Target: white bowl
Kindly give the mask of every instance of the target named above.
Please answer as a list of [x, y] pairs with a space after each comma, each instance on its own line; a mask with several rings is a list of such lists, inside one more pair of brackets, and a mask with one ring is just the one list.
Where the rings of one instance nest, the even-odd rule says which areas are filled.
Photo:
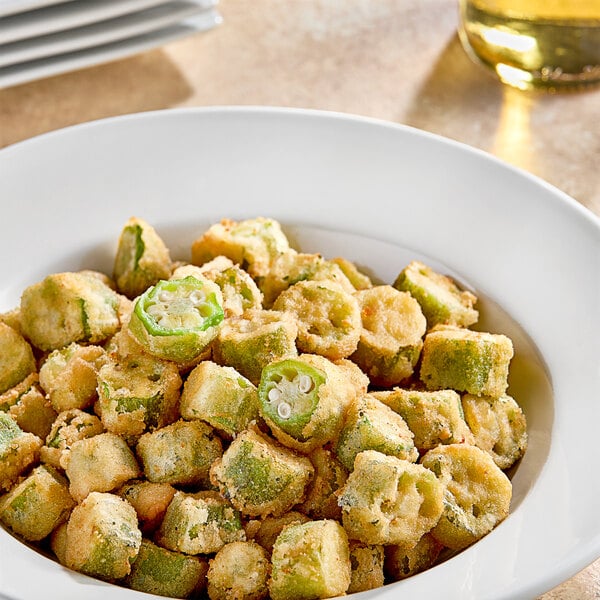
[[[270, 216], [282, 221], [293, 242], [303, 250], [344, 255], [370, 268], [374, 275], [389, 282], [412, 257], [424, 258], [469, 284], [482, 296], [483, 327], [511, 335], [516, 347], [509, 390], [525, 409], [529, 424], [530, 446], [514, 477], [512, 514], [487, 537], [448, 561], [412, 578], [363, 594], [360, 598], [442, 598], [448, 600], [532, 598], [554, 587], [600, 556], [600, 447], [596, 441], [600, 412], [600, 220], [560, 191], [485, 154], [414, 129], [345, 115], [284, 109], [210, 108], [149, 113], [95, 122], [35, 138], [0, 151], [0, 237], [1, 273], [0, 311], [17, 306], [22, 289], [53, 271], [84, 268], [111, 270], [116, 240], [124, 222], [132, 215], [143, 217], [155, 226], [178, 258], [188, 258], [191, 241], [208, 225], [225, 217]], [[113, 598], [149, 598], [69, 571], [0, 530], [0, 593], [19, 600], [59, 597], [63, 600]]]

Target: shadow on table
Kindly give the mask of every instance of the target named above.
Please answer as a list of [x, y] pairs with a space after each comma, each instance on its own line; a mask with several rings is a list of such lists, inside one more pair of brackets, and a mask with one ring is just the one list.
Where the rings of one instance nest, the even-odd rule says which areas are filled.
[[[184, 101], [193, 91], [185, 79], [163, 50], [155, 49], [138, 55], [5, 89], [0, 91], [0, 147], [49, 131], [75, 124], [112, 116], [166, 108]], [[52, 114], [51, 119], [43, 120], [43, 114]]]

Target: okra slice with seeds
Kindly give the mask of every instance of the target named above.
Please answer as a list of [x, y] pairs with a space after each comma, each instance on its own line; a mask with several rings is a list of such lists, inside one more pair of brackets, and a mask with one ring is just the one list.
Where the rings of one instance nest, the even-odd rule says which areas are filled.
[[77, 506], [73, 509], [67, 525], [64, 552], [64, 562], [66, 566], [80, 572], [108, 581], [115, 581], [121, 579], [130, 573], [132, 563], [139, 551], [142, 538], [135, 511], [129, 503], [114, 494], [108, 493], [92, 492]]
[[0, 322], [0, 394], [5, 392], [25, 379], [25, 378], [36, 370], [36, 363], [31, 346], [19, 333], [7, 324]]
[[436, 272], [430, 267], [419, 261], [412, 261], [398, 276], [393, 285], [397, 289], [410, 293], [419, 303], [427, 320], [428, 329], [441, 324], [469, 327], [478, 321], [478, 312], [474, 307], [477, 300], [476, 296], [468, 290], [463, 290], [449, 277]]
[[480, 539], [494, 528], [508, 515], [512, 494], [512, 484], [506, 475], [495, 463], [489, 454], [474, 445], [453, 444], [438, 447], [427, 452], [421, 460], [421, 464], [437, 476], [445, 489], [443, 513], [431, 533], [442, 545], [455, 550], [461, 550]]
[[372, 450], [368, 450], [357, 454], [353, 469], [339, 495], [339, 503], [342, 508], [342, 523], [349, 537], [367, 544], [396, 544], [408, 546], [416, 544], [421, 537], [435, 526], [443, 511], [444, 486], [433, 472], [423, 466]]
[[351, 567], [352, 567], [350, 584], [347, 590], [348, 594], [365, 591], [372, 589], [378, 588], [384, 585], [384, 546], [367, 544], [354, 540], [350, 540], [349, 544]]
[[313, 475], [314, 469], [308, 458], [299, 455], [254, 429], [248, 429], [238, 435], [224, 453], [211, 467], [211, 481], [219, 490], [223, 496], [229, 499], [236, 508], [246, 515], [251, 516], [281, 515], [303, 500], [306, 487]]
[[141, 218], [133, 217], [128, 220], [123, 229], [120, 236], [116, 253], [113, 273], [117, 288], [121, 293], [130, 298], [135, 298], [162, 279], [166, 279], [170, 276], [171, 268], [171, 261], [168, 249], [153, 227]]
[[213, 345], [213, 360], [220, 365], [233, 367], [255, 385], [259, 384], [263, 367], [272, 362], [297, 355], [296, 341], [298, 330], [297, 321], [288, 313], [272, 310], [250, 309], [239, 317], [231, 317], [224, 322]]
[[392, 545], [385, 546], [385, 550], [384, 571], [386, 576], [393, 581], [399, 581], [423, 571], [433, 566], [440, 556], [444, 547], [431, 533], [426, 533], [414, 546]]
[[125, 586], [138, 591], [170, 598], [187, 598], [193, 593], [200, 591], [206, 586], [204, 580], [209, 567], [206, 559], [168, 550], [160, 547], [147, 539], [143, 538], [137, 556], [132, 564], [131, 571], [123, 582]]
[[186, 493], [177, 491], [168, 507], [156, 537], [156, 542], [161, 546], [170, 550], [192, 555], [215, 553], [228, 543], [245, 540], [245, 532], [242, 526], [241, 515], [228, 501], [215, 492], [211, 491], [202, 491], [195, 493]]
[[155, 357], [180, 363], [188, 362], [198, 358], [216, 336], [219, 326], [223, 320], [222, 297], [219, 287], [212, 282], [190, 276], [179, 280], [162, 280], [142, 294], [137, 300], [128, 325], [130, 331], [145, 350]]
[[85, 272], [63, 272], [49, 275], [42, 281], [26, 288], [21, 297], [21, 321], [23, 333], [35, 347], [47, 351], [64, 347], [73, 342], [81, 342], [95, 344], [104, 342], [116, 332], [120, 326], [119, 313], [121, 298], [118, 294], [97, 277]]
[[322, 355], [332, 360], [337, 360], [348, 357], [356, 350], [361, 332], [361, 320], [359, 304], [355, 297], [337, 284], [324, 281], [302, 281], [291, 286], [279, 295], [273, 306], [274, 309], [290, 312], [296, 317], [298, 324], [297, 346], [300, 351]]
[[263, 370], [258, 390], [260, 405], [260, 413], [277, 439], [285, 445], [303, 452], [309, 452], [333, 440], [340, 431], [346, 409], [356, 396], [356, 388], [339, 367], [324, 357], [310, 354], [304, 354], [296, 358], [274, 362], [266, 366]]
[[342, 464], [350, 471], [354, 468], [354, 460], [358, 453], [367, 450], [376, 450], [384, 454], [397, 457], [412, 462], [416, 462], [418, 458], [418, 452], [413, 440], [413, 434], [402, 417], [386, 405], [372, 396], [366, 395], [353, 403], [347, 412], [343, 428], [335, 445], [336, 454]]
[[359, 303], [361, 311], [362, 329], [357, 350], [350, 358], [357, 363], [375, 385], [385, 387], [395, 386], [412, 375], [423, 345], [423, 336], [426, 331], [426, 320], [417, 301], [409, 293], [399, 291], [388, 285], [378, 285], [369, 289], [358, 291], [355, 295]]
[[232, 367], [218, 365], [206, 359], [193, 369], [187, 377], [180, 400], [180, 409], [182, 417], [189, 420], [198, 419], [205, 421], [227, 436], [233, 437], [248, 427], [248, 425], [258, 417], [258, 395], [256, 387]]
[[334, 520], [319, 520], [301, 524], [290, 525], [280, 535], [273, 546], [272, 561], [272, 573], [269, 583], [269, 589], [271, 600], [310, 600], [333, 597], [344, 595], [350, 584], [351, 576], [351, 567], [348, 538], [342, 526]]
[[42, 465], [37, 467], [22, 481], [10, 490], [11, 491], [0, 499], [0, 520], [13, 531], [23, 538], [29, 541], [40, 541], [46, 537], [62, 522], [66, 520], [75, 503], [68, 490], [68, 480], [51, 467]]
[[420, 371], [420, 379], [429, 390], [444, 389], [448, 388], [480, 396], [484, 395], [498, 397], [505, 393], [508, 386], [509, 365], [514, 353], [512, 342], [507, 336], [452, 327], [443, 327], [430, 332], [425, 336]]
[[134, 360], [119, 361], [109, 360], [100, 369], [98, 375], [98, 399], [95, 406], [96, 413], [100, 416], [105, 429], [131, 440], [147, 431], [163, 427], [176, 421], [179, 416], [179, 398], [182, 381], [176, 365], [150, 357], [146, 358], [140, 357]]

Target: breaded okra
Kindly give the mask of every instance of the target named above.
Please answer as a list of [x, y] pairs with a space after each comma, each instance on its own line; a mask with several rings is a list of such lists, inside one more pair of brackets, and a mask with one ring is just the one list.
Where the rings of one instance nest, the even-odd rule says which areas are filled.
[[110, 493], [92, 492], [77, 506], [73, 509], [67, 525], [64, 553], [64, 564], [73, 569], [104, 580], [113, 581], [121, 579], [130, 573], [131, 564], [137, 555], [141, 544], [142, 536], [138, 527], [136, 513], [132, 506], [120, 497]]
[[223, 324], [213, 346], [213, 360], [219, 364], [232, 367], [257, 386], [260, 381], [263, 367], [274, 361], [297, 355], [296, 341], [298, 330], [297, 321], [288, 313], [278, 311], [254, 309], [245, 312], [242, 316], [229, 318]]
[[381, 386], [393, 386], [410, 377], [419, 358], [423, 342], [422, 338], [426, 330], [426, 320], [417, 301], [408, 293], [399, 291], [388, 285], [380, 285], [356, 292], [361, 310], [362, 330], [357, 350], [351, 357], [369, 377], [372, 383]]
[[239, 541], [227, 544], [220, 549], [211, 561], [207, 575], [207, 590], [210, 600], [261, 600], [267, 596], [268, 592], [267, 584], [270, 571], [270, 562], [268, 554], [263, 547], [253, 541]]
[[343, 595], [349, 587], [351, 578], [351, 567], [348, 538], [344, 529], [336, 520], [319, 520], [288, 526], [278, 537], [273, 547], [272, 558], [272, 574], [269, 583], [269, 590], [272, 600], [310, 600]]
[[[292, 524], [299, 523], [305, 523], [312, 520], [304, 514], [295, 510], [291, 510], [280, 516], [267, 516], [253, 522], [256, 524], [251, 538], [270, 553], [277, 538], [283, 530], [283, 529]], [[248, 525], [246, 529], [248, 536]]]
[[387, 577], [394, 581], [404, 579], [423, 571], [434, 565], [441, 553], [444, 547], [431, 533], [425, 533], [415, 546], [393, 545], [385, 546], [385, 552], [384, 571]]
[[180, 411], [183, 418], [191, 420], [198, 419], [205, 421], [219, 431], [230, 437], [234, 436], [238, 433], [247, 428], [250, 423], [258, 417], [258, 394], [255, 386], [232, 367], [218, 365], [212, 361], [206, 360], [200, 363], [187, 377], [180, 400]]
[[176, 491], [174, 487], [169, 484], [163, 483], [155, 483], [141, 479], [128, 481], [118, 491], [118, 495], [122, 497], [130, 503], [136, 511], [141, 530], [145, 535], [154, 532], [160, 524], [169, 505], [173, 498]]
[[69, 489], [72, 496], [80, 503], [90, 492], [108, 492], [115, 490], [128, 480], [139, 476], [140, 471], [133, 452], [122, 438], [112, 433], [103, 433], [92, 437], [82, 439], [73, 443], [70, 450], [62, 457], [61, 464], [65, 470], [70, 483]]
[[148, 289], [137, 299], [128, 324], [129, 330], [146, 352], [158, 358], [179, 363], [187, 363], [201, 357], [217, 334], [219, 327], [223, 320], [222, 295], [219, 287], [209, 280], [188, 276], [183, 279], [173, 280], [161, 280], [154, 286]]
[[119, 314], [120, 296], [100, 279], [85, 272], [64, 272], [49, 275], [43, 280], [26, 288], [22, 294], [20, 308], [23, 333], [38, 349], [49, 351], [63, 347], [73, 342], [82, 342], [94, 344], [104, 342], [117, 331], [120, 325]]
[[10, 415], [0, 411], [0, 491], [9, 489], [22, 473], [30, 466], [38, 461], [40, 448], [43, 443], [41, 439], [33, 434], [24, 432]]
[[355, 296], [337, 284], [326, 281], [301, 281], [289, 287], [280, 294], [273, 305], [273, 309], [293, 313], [298, 323], [297, 347], [300, 351], [322, 355], [332, 360], [337, 360], [348, 357], [356, 350], [361, 333], [361, 318], [359, 305]]
[[176, 365], [151, 358], [138, 357], [134, 360], [116, 361], [108, 360], [100, 369], [98, 375], [98, 398], [95, 409], [107, 430], [130, 439], [140, 435], [147, 431], [166, 426], [179, 418], [179, 398], [182, 381]]
[[76, 343], [72, 343], [65, 347], [51, 352], [40, 367], [39, 377], [41, 386], [48, 395], [53, 406], [58, 413], [71, 409], [84, 409], [92, 405], [97, 397], [98, 372], [107, 359], [105, 351], [102, 347], [94, 345], [83, 345]]
[[392, 390], [372, 392], [373, 396], [391, 408], [402, 417], [414, 435], [414, 443], [421, 453], [442, 444], [463, 443], [474, 443], [473, 436], [465, 420], [459, 394], [453, 390], [425, 391], [396, 388]]
[[351, 471], [354, 467], [354, 461], [357, 454], [366, 450], [373, 450], [411, 462], [416, 462], [418, 458], [418, 452], [413, 440], [413, 434], [402, 417], [387, 406], [374, 397], [366, 395], [354, 402], [347, 410], [343, 427], [335, 446], [336, 455], [345, 468]]
[[445, 489], [444, 496], [444, 508], [441, 517], [431, 532], [440, 543], [455, 550], [460, 550], [470, 545], [488, 533], [508, 515], [512, 492], [512, 485], [508, 478], [494, 462], [490, 455], [476, 446], [463, 444], [453, 444], [438, 447], [428, 452], [422, 459], [422, 465], [436, 474]]
[[0, 321], [0, 394], [5, 392], [25, 379], [25, 378], [36, 370], [36, 363], [31, 346], [15, 329]]
[[420, 378], [427, 388], [431, 390], [448, 388], [476, 395], [483, 395], [498, 397], [504, 394], [508, 386], [509, 364], [513, 356], [513, 346], [511, 340], [504, 335], [479, 332], [458, 328], [445, 327], [430, 332], [425, 336], [420, 373]]
[[438, 522], [444, 507], [444, 486], [437, 478], [434, 473], [425, 467], [372, 450], [368, 450], [357, 454], [353, 469], [339, 495], [339, 503], [342, 508], [343, 524], [350, 538], [369, 544], [392, 544], [413, 545]]
[[450, 277], [438, 273], [430, 267], [419, 261], [412, 261], [398, 276], [393, 285], [399, 290], [409, 292], [419, 303], [427, 320], [428, 329], [440, 324], [467, 327], [477, 322], [478, 318], [478, 312], [474, 307], [477, 300], [476, 296], [469, 291], [460, 289]]
[[180, 421], [143, 435], [137, 443], [136, 451], [142, 465], [145, 476], [150, 482], [187, 485], [188, 484], [207, 484], [209, 480], [209, 470], [214, 461], [222, 455], [223, 451], [221, 441], [211, 426], [201, 421]]
[[230, 219], [224, 219], [213, 225], [194, 241], [191, 249], [192, 263], [196, 265], [202, 265], [218, 256], [223, 255], [229, 258], [253, 277], [262, 277], [267, 274], [274, 259], [279, 255], [289, 251], [289, 243], [278, 222], [268, 218], [259, 217], [236, 222]]
[[349, 544], [351, 567], [352, 567], [350, 584], [347, 590], [348, 594], [360, 592], [372, 589], [378, 588], [384, 585], [384, 546], [366, 544], [350, 539]]
[[228, 543], [245, 540], [245, 532], [242, 526], [240, 513], [225, 499], [215, 492], [211, 491], [203, 491], [195, 493], [185, 493], [178, 490], [169, 505], [155, 539], [159, 545], [170, 550], [192, 555], [215, 553]]
[[38, 541], [48, 536], [55, 527], [66, 520], [75, 503], [68, 490], [68, 483], [66, 479], [51, 467], [42, 465], [37, 467], [25, 478], [0, 499], [0, 520], [13, 531], [28, 541]]
[[356, 397], [356, 388], [346, 376], [345, 371], [321, 355], [303, 354], [297, 357], [270, 363], [263, 370], [258, 390], [260, 413], [277, 439], [286, 446], [307, 453], [333, 440], [341, 429], [346, 410]]
[[115, 257], [113, 275], [119, 292], [130, 298], [135, 298], [162, 279], [167, 279], [171, 272], [171, 261], [168, 249], [153, 227], [141, 218], [131, 217], [127, 222], [121, 232]]
[[61, 463], [64, 457], [68, 452], [73, 444], [78, 441], [85, 438], [90, 438], [104, 432], [104, 427], [98, 417], [78, 409], [71, 409], [60, 413], [52, 425], [52, 427], [45, 440], [45, 444], [40, 451], [40, 457], [43, 462], [51, 465], [57, 468], [62, 468]]
[[38, 385], [38, 373], [32, 373], [18, 384], [0, 396], [0, 410], [8, 413], [25, 432], [31, 433], [43, 439], [47, 436], [57, 415], [49, 400]]
[[149, 540], [144, 538], [141, 542], [138, 554], [132, 564], [131, 571], [124, 581], [124, 585], [132, 589], [150, 594], [172, 598], [187, 598], [193, 593], [205, 588], [205, 580], [208, 569], [207, 561], [203, 558], [191, 556], [161, 548]]
[[528, 439], [526, 418], [521, 408], [513, 398], [505, 394], [496, 399], [486, 396], [481, 397], [465, 394], [462, 399], [462, 404], [466, 421], [474, 435], [474, 444], [489, 453], [500, 468], [506, 470], [514, 464], [524, 455], [527, 445]]
[[210, 470], [211, 482], [218, 487], [222, 495], [230, 500], [235, 507], [247, 516], [282, 515], [294, 505], [303, 500], [306, 487], [313, 475], [314, 469], [308, 458], [299, 455], [253, 429], [248, 429], [238, 435], [224, 453], [221, 459], [215, 461]]

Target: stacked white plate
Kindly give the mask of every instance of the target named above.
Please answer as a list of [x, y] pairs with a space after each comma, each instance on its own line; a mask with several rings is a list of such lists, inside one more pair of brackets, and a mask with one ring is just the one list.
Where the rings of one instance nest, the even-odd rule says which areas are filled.
[[6, 87], [108, 61], [138, 53], [197, 32], [209, 30], [221, 22], [221, 17], [217, 10], [217, 0], [0, 0], [0, 87]]

